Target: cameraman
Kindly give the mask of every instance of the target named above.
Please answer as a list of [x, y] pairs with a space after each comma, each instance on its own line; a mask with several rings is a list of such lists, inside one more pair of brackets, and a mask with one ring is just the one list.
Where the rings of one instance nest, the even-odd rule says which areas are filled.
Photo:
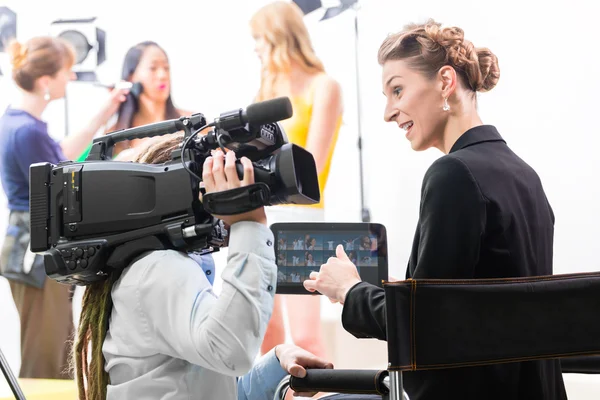
[[[228, 263], [222, 273], [223, 292], [217, 299], [204, 269], [212, 264], [210, 256], [199, 257], [199, 263], [183, 253], [172, 250], [148, 252], [139, 257], [119, 275], [115, 273], [106, 280], [88, 286], [84, 296], [79, 329], [74, 351], [79, 397], [87, 400], [156, 398], [161, 399], [236, 399], [255, 399], [271, 399], [278, 383], [287, 373], [303, 377], [305, 368], [332, 368], [331, 364], [295, 346], [281, 345], [269, 352], [253, 367], [254, 360], [259, 350], [273, 307], [277, 275], [273, 235], [266, 225], [265, 211], [263, 207], [243, 214], [218, 217], [231, 227]], [[244, 169], [243, 180], [239, 180], [235, 167], [235, 153], [216, 151], [203, 165], [203, 180], [207, 193], [218, 192], [254, 183], [252, 162], [245, 158], [241, 159]], [[180, 147], [183, 136], [177, 135], [149, 145], [136, 161], [157, 164], [169, 161], [172, 151]]]

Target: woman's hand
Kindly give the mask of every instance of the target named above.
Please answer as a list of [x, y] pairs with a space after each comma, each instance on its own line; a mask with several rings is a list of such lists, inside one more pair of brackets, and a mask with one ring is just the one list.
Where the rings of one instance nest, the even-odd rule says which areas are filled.
[[346, 254], [342, 245], [338, 245], [336, 249], [336, 257], [330, 257], [326, 263], [322, 265], [319, 272], [311, 272], [308, 280], [305, 280], [303, 285], [308, 291], [313, 292], [317, 291], [328, 298], [334, 303], [338, 302], [343, 304], [347, 293], [352, 287], [362, 281], [356, 267], [350, 260]]
[[102, 124], [106, 123], [111, 116], [115, 114], [118, 110], [121, 104], [126, 101], [127, 95], [129, 93], [129, 89], [118, 88], [118, 84], [114, 89], [111, 90], [108, 98], [101, 110], [102, 117], [103, 121]]
[[123, 89], [115, 88], [110, 93], [109, 99], [105, 104], [83, 128], [83, 129], [75, 134], [65, 137], [60, 143], [61, 148], [66, 158], [72, 160], [77, 159], [92, 141], [97, 131], [109, 120], [112, 115], [116, 113], [121, 103], [126, 100], [126, 96], [129, 92], [129, 89]]
[[[252, 163], [248, 158], [244, 157], [240, 160], [244, 168], [243, 177], [241, 181], [238, 176], [235, 163], [236, 159], [235, 153], [231, 150], [225, 155], [219, 150], [214, 152], [212, 157], [207, 157], [204, 163], [202, 177], [206, 193], [220, 192], [244, 186], [248, 186], [254, 183], [254, 171]], [[264, 206], [260, 208], [241, 214], [223, 216], [215, 215], [215, 217], [220, 219], [226, 224], [230, 226], [236, 222], [245, 221], [252, 221], [261, 223], [266, 225], [266, 216]]]

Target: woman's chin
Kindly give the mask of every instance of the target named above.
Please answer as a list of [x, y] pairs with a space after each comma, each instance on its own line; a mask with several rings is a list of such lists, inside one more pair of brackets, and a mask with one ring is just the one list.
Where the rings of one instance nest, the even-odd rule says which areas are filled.
[[429, 146], [426, 146], [422, 141], [415, 139], [417, 138], [412, 138], [414, 139], [410, 140], [411, 148], [415, 151], [422, 151], [426, 150]]
[[412, 149], [416, 151], [419, 151], [419, 141], [414, 138], [410, 138], [412, 139], [409, 139], [410, 144]]
[[149, 93], [147, 94], [147, 98], [153, 102], [158, 103], [162, 102], [166, 102], [169, 96], [169, 92], [158, 91], [154, 93]]

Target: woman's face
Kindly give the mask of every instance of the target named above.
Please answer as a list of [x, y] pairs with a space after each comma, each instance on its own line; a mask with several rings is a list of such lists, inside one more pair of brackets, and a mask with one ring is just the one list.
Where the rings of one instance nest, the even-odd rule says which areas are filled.
[[254, 37], [255, 43], [255, 52], [259, 58], [261, 62], [261, 64], [265, 65], [268, 61], [268, 59], [270, 52], [270, 46], [264, 37], [260, 37], [256, 36]]
[[[50, 100], [61, 99], [66, 95], [66, 90], [68, 82], [72, 80], [76, 79], [76, 74], [70, 69], [72, 68], [66, 66], [57, 72], [55, 76], [51, 77], [47, 82], [48, 92], [50, 95]], [[45, 95], [46, 90], [43, 88], [43, 94]]]
[[448, 120], [449, 113], [443, 110], [444, 100], [442, 89], [442, 81], [436, 78], [429, 79], [421, 73], [408, 67], [404, 60], [391, 60], [384, 63], [382, 75], [383, 92], [387, 99], [384, 116], [385, 122], [396, 122], [405, 133], [406, 137], [410, 142], [413, 150], [420, 151], [433, 147], [440, 147], [445, 126]]
[[141, 83], [143, 87], [143, 95], [144, 95], [155, 101], [166, 101], [170, 94], [170, 66], [166, 54], [159, 48], [155, 46], [149, 46], [144, 51], [137, 67], [131, 78], [131, 81]]

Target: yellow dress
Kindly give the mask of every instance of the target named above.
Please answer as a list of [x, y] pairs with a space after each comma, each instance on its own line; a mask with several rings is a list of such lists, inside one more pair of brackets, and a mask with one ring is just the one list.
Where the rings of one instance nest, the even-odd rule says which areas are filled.
[[[314, 83], [304, 95], [298, 96], [289, 96], [293, 109], [293, 117], [280, 122], [286, 132], [289, 142], [302, 147], [306, 149], [306, 147], [313, 110], [314, 92]], [[324, 192], [328, 178], [332, 159], [342, 120], [341, 114], [337, 121], [330, 149], [327, 155], [326, 163], [322, 171], [318, 174], [319, 186], [321, 197], [319, 204], [309, 205], [299, 205], [295, 204], [289, 206], [298, 207], [324, 208]]]

